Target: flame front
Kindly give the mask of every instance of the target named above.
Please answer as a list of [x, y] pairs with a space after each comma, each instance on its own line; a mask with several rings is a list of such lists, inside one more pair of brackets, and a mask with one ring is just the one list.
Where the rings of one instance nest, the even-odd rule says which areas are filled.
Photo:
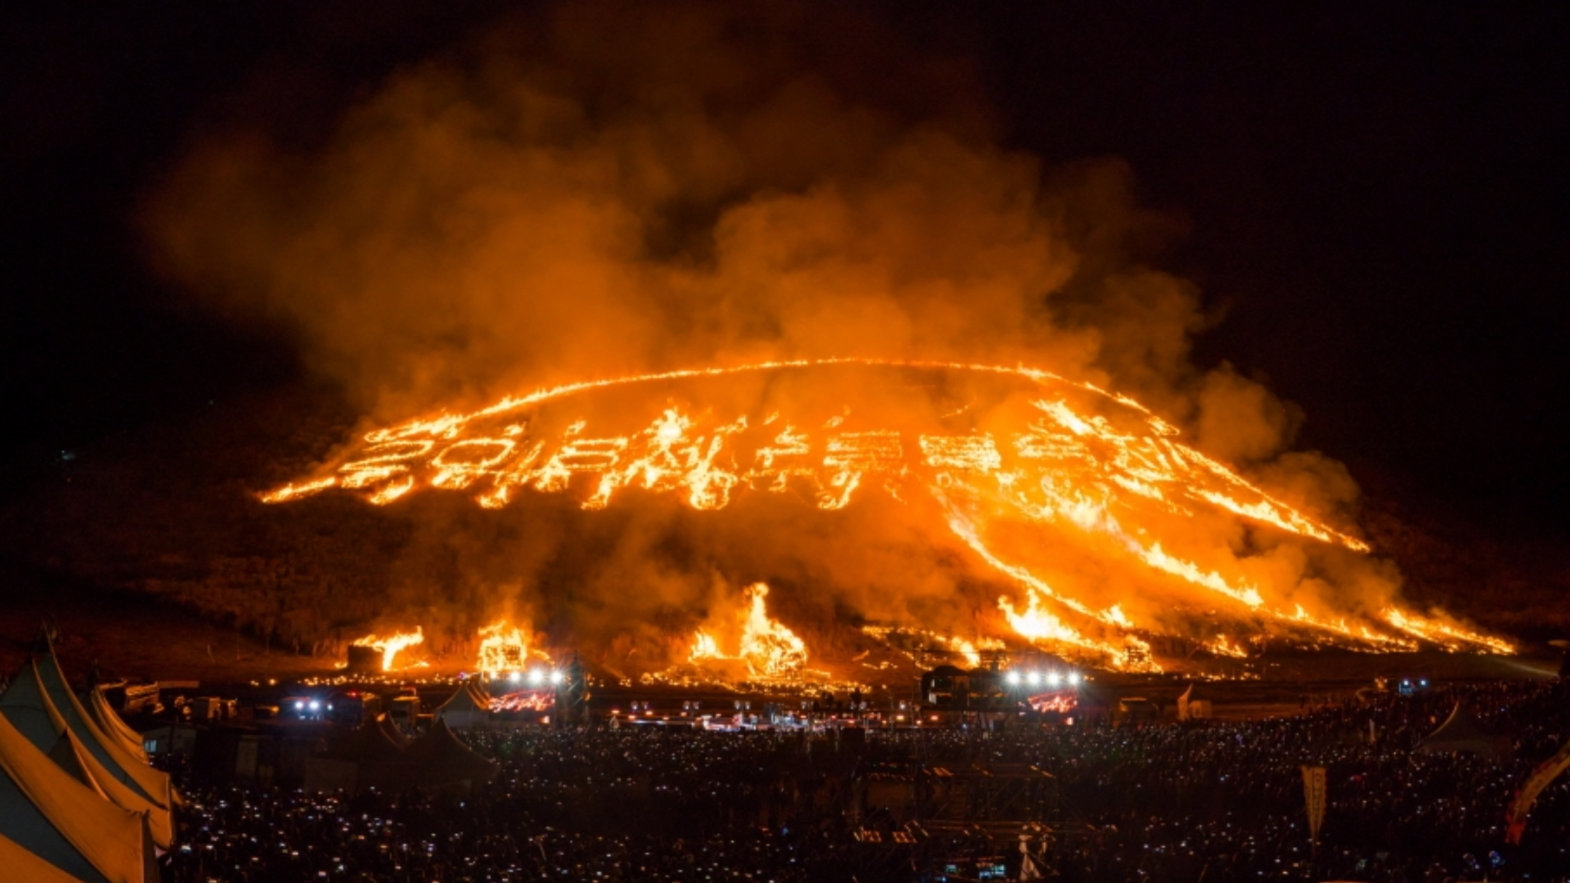
[[[1120, 667], [1154, 668], [1140, 632], [1165, 633], [1154, 604], [1128, 611], [1122, 601], [1093, 605], [1056, 585], [1041, 551], [1013, 526], [1049, 532], [1093, 550], [1100, 560], [1130, 564], [1144, 582], [1202, 609], [1214, 605], [1239, 622], [1267, 622], [1373, 650], [1407, 649], [1415, 638], [1452, 649], [1512, 652], [1505, 641], [1386, 605], [1377, 618], [1308, 612], [1286, 587], [1273, 590], [1260, 564], [1225, 548], [1189, 543], [1170, 526], [1194, 522], [1232, 525], [1355, 554], [1369, 551], [1358, 538], [1297, 509], [1179, 439], [1177, 429], [1129, 398], [1033, 368], [869, 359], [828, 359], [670, 372], [563, 385], [462, 415], [437, 415], [370, 432], [350, 455], [325, 473], [262, 495], [264, 502], [292, 501], [338, 486], [382, 506], [424, 487], [467, 493], [487, 509], [506, 506], [521, 493], [579, 493], [583, 509], [602, 509], [627, 490], [674, 494], [699, 511], [724, 509], [739, 492], [799, 493], [821, 509], [842, 509], [856, 496], [876, 489], [902, 502], [934, 502], [954, 537], [1017, 590], [996, 603], [1017, 636], [1056, 649], [1072, 649]], [[775, 414], [694, 413], [673, 402], [649, 423], [631, 432], [593, 431], [585, 418], [555, 430], [534, 420], [539, 407], [584, 393], [655, 383], [847, 367], [953, 372], [1021, 381], [1033, 390], [1023, 423], [940, 432], [845, 423], [849, 410], [808, 424]], [[766, 586], [751, 593], [753, 648], [738, 651], [761, 674], [804, 663], [805, 645], [762, 612]], [[478, 664], [486, 672], [516, 669], [527, 654], [527, 642], [513, 629], [514, 642]], [[722, 656], [713, 636], [699, 632], [690, 655], [694, 661]], [[1217, 653], [1238, 647], [1223, 637], [1209, 642]]]
[[1481, 645], [1495, 653], [1506, 654], [1514, 652], [1514, 647], [1508, 642], [1436, 620], [1426, 618], [1391, 607], [1383, 611], [1382, 615], [1390, 624], [1403, 631], [1451, 650], [1459, 650], [1471, 645]]
[[395, 671], [394, 662], [399, 653], [409, 647], [423, 643], [424, 639], [421, 627], [417, 627], [411, 632], [399, 632], [387, 637], [383, 637], [373, 634], [356, 639], [351, 643], [355, 646], [372, 647], [382, 653], [382, 671], [386, 672]]

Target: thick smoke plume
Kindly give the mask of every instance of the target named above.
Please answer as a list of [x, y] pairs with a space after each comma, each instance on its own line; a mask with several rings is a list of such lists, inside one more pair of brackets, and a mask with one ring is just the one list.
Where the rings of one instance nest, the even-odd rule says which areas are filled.
[[[918, 56], [860, 21], [793, 8], [577, 3], [541, 21], [516, 22], [444, 58], [401, 70], [344, 118], [326, 144], [304, 156], [287, 154], [251, 127], [199, 143], [146, 213], [161, 265], [193, 287], [241, 309], [282, 317], [299, 328], [315, 367], [348, 383], [366, 403], [401, 414], [465, 396], [476, 401], [542, 383], [671, 367], [846, 354], [1043, 362], [1062, 372], [1111, 379], [1144, 395], [1192, 381], [1186, 362], [1189, 334], [1203, 324], [1196, 292], [1179, 280], [1116, 259], [1143, 220], [1130, 195], [1128, 173], [1114, 161], [1091, 165], [1046, 179], [1036, 159], [992, 147], [974, 109], [982, 104], [962, 64]], [[909, 93], [935, 97], [936, 116], [912, 118]]]
[[[1194, 286], [1140, 263], [1137, 246], [1172, 226], [1136, 203], [1129, 170], [1113, 159], [1057, 170], [996, 145], [983, 98], [964, 59], [926, 54], [854, 14], [801, 6], [595, 2], [503, 22], [446, 55], [401, 69], [348, 111], [320, 145], [287, 147], [247, 119], [200, 140], [148, 202], [144, 218], [156, 265], [207, 299], [295, 327], [312, 368], [340, 382], [375, 422], [465, 407], [552, 383], [675, 368], [838, 356], [1024, 363], [1121, 391], [1149, 405], [1214, 456], [1250, 468], [1288, 501], [1344, 524], [1357, 490], [1338, 465], [1310, 453], [1280, 455], [1301, 415], [1229, 366], [1202, 372], [1189, 362], [1190, 340], [1208, 321]], [[587, 538], [541, 511], [524, 524], [467, 509], [419, 531], [404, 554], [420, 569], [439, 559], [454, 598], [503, 594], [542, 622], [610, 645], [615, 623], [641, 622], [660, 635], [693, 625], [718, 589], [768, 578], [838, 584], [835, 597], [777, 591], [770, 603], [808, 618], [843, 614], [944, 619], [996, 616], [994, 590], [967, 609], [957, 599], [959, 545], [871, 506], [834, 515], [834, 529], [743, 510], [721, 527], [660, 505], [593, 529]], [[1203, 526], [1215, 546], [1308, 601], [1389, 598], [1395, 576], [1341, 555], [1317, 562], [1294, 545], [1254, 549], [1230, 527]], [[779, 549], [735, 549], [739, 534], [770, 536]], [[433, 590], [393, 587], [413, 607]]]

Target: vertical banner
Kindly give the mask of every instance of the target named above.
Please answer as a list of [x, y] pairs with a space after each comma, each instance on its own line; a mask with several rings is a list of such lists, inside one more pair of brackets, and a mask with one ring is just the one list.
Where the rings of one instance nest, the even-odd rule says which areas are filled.
[[1323, 822], [1326, 806], [1326, 767], [1304, 765], [1301, 769], [1303, 776], [1305, 799], [1311, 842], [1316, 848], [1318, 835]]

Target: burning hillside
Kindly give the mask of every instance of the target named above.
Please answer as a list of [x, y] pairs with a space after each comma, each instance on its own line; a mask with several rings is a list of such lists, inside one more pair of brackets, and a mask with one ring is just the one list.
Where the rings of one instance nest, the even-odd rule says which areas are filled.
[[[1373, 555], [1352, 522], [1356, 486], [1340, 465], [1314, 452], [1290, 452], [1297, 412], [1228, 364], [1192, 365], [1191, 338], [1211, 320], [1193, 285], [1146, 264], [1173, 226], [1138, 204], [1129, 169], [1114, 159], [1055, 169], [999, 145], [963, 59], [940, 58], [841, 11], [726, 4], [633, 5], [614, 1], [546, 7], [386, 79], [310, 140], [240, 120], [207, 130], [143, 207], [152, 260], [176, 282], [238, 313], [289, 326], [307, 367], [341, 387], [358, 414], [420, 416], [362, 434], [312, 471], [262, 497], [315, 528], [297, 544], [326, 595], [355, 580], [342, 621], [405, 632], [422, 625], [429, 655], [474, 659], [479, 628], [502, 617], [529, 652], [572, 648], [619, 677], [703, 659], [737, 664], [746, 631], [726, 611], [750, 608], [745, 586], [768, 584], [768, 620], [800, 643], [807, 664], [869, 652], [869, 621], [931, 634], [952, 648], [1031, 644], [1109, 666], [1152, 668], [1159, 637], [1233, 656], [1263, 635], [1315, 646], [1508, 650], [1506, 643], [1401, 605], [1396, 568]], [[368, 561], [351, 568], [313, 566], [358, 544]]]
[[[337, 489], [385, 506], [416, 492], [462, 493], [486, 509], [504, 508], [523, 495], [566, 494], [588, 511], [611, 508], [630, 495], [671, 495], [696, 510], [720, 511], [745, 494], [783, 495], [822, 510], [843, 510], [864, 496], [883, 496], [947, 531], [999, 587], [989, 640], [1007, 637], [1116, 666], [1150, 666], [1146, 638], [1167, 633], [1195, 637], [1226, 653], [1237, 652], [1227, 635], [1271, 633], [1371, 650], [1411, 649], [1419, 639], [1453, 649], [1509, 652], [1505, 642], [1404, 610], [1390, 594], [1367, 595], [1309, 573], [1356, 573], [1370, 550], [1347, 529], [1303, 511], [1184, 442], [1177, 430], [1134, 400], [1029, 368], [844, 359], [677, 372], [567, 385], [512, 399], [473, 413], [435, 415], [367, 433], [326, 471], [263, 495], [274, 504]], [[709, 634], [699, 633], [693, 656], [725, 657]], [[790, 537], [768, 537], [769, 542], [789, 546]]]

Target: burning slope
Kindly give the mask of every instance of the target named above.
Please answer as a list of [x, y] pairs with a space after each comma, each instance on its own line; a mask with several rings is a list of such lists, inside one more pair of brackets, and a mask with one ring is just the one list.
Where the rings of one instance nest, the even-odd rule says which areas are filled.
[[1040, 370], [980, 365], [840, 359], [673, 372], [570, 384], [503, 401], [475, 413], [437, 415], [370, 432], [324, 473], [264, 494], [274, 504], [342, 487], [383, 506], [421, 488], [463, 492], [487, 509], [505, 507], [522, 493], [574, 494], [586, 510], [602, 509], [629, 493], [673, 494], [698, 511], [722, 510], [742, 493], [795, 494], [826, 510], [840, 510], [868, 494], [883, 494], [944, 525], [983, 568], [1016, 588], [996, 601], [1001, 621], [1024, 639], [1120, 665], [1150, 666], [1146, 636], [1181, 633], [1222, 645], [1221, 621], [1229, 634], [1275, 632], [1368, 649], [1410, 648], [1413, 637], [1453, 649], [1510, 652], [1505, 642], [1402, 610], [1389, 589], [1369, 590], [1356, 579], [1369, 547], [1351, 534], [1284, 501], [1179, 439], [1179, 431], [1135, 401]]

